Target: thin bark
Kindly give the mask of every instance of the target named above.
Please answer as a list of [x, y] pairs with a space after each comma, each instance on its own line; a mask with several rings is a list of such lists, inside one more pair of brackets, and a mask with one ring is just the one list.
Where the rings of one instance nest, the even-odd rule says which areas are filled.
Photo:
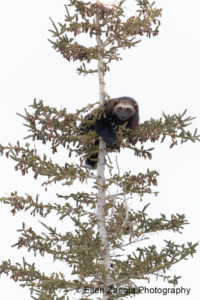
[[[105, 217], [105, 211], [104, 211], [106, 195], [105, 189], [102, 188], [103, 183], [104, 185], [105, 179], [104, 172], [105, 168], [105, 164], [106, 144], [103, 139], [99, 136], [99, 149], [100, 149], [98, 158], [97, 169], [97, 177], [98, 177], [97, 181], [99, 185], [98, 190], [97, 216], [97, 220], [98, 230], [102, 242], [104, 246], [101, 250], [101, 255], [103, 259], [102, 262], [106, 270], [110, 270], [110, 256], [108, 236], [106, 228]], [[96, 37], [99, 51], [98, 58], [98, 67], [99, 89], [99, 99], [100, 105], [103, 105], [105, 98], [105, 87], [103, 67], [103, 57], [100, 51], [104, 46], [99, 34], [98, 35], [98, 31]], [[110, 277], [108, 274], [106, 277], [106, 286], [103, 287], [106, 291], [110, 281]], [[103, 300], [107, 300], [109, 297], [105, 292], [103, 295]], [[96, 14], [96, 25], [98, 26], [99, 23], [98, 14]], [[97, 4], [99, 4], [99, 0], [97, 0]]]

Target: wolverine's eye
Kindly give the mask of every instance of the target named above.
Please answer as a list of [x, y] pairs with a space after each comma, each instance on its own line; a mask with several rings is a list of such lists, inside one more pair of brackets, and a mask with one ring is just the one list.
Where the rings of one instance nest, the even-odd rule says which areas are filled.
[[127, 108], [126, 111], [128, 114], [131, 114], [131, 109]]

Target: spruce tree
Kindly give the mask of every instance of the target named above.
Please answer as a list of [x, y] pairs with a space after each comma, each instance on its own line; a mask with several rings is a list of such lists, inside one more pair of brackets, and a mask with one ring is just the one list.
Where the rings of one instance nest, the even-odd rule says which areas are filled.
[[[118, 172], [112, 175], [112, 163], [105, 149], [111, 152], [121, 151], [125, 148], [131, 149], [136, 156], [151, 159], [153, 148], [145, 149], [143, 145], [149, 140], [153, 143], [160, 139], [162, 143], [166, 137], [171, 138], [171, 148], [177, 144], [179, 139], [182, 143], [189, 141], [195, 142], [199, 137], [196, 130], [193, 134], [185, 130], [193, 118], [185, 116], [186, 110], [182, 114], [169, 116], [163, 114], [159, 120], [152, 119], [139, 125], [138, 129], [134, 131], [121, 126], [117, 132], [117, 147], [110, 148], [95, 131], [83, 132], [80, 126], [80, 122], [89, 126], [104, 114], [104, 108], [109, 100], [109, 96], [105, 93], [105, 74], [109, 71], [112, 60], [120, 60], [120, 49], [133, 48], [140, 42], [139, 36], [152, 37], [158, 35], [162, 10], [157, 8], [146, 0], [136, 0], [138, 7], [136, 14], [129, 18], [125, 17], [124, 4], [125, 0], [117, 4], [109, 5], [99, 3], [87, 3], [75, 0], [70, 0], [70, 4], [65, 6], [66, 12], [65, 23], [58, 26], [52, 21], [54, 29], [50, 30], [55, 40], [50, 41], [55, 49], [63, 55], [69, 62], [78, 60], [82, 63], [77, 70], [79, 74], [87, 75], [97, 73], [99, 82], [99, 102], [93, 103], [72, 113], [67, 113], [65, 109], [58, 110], [44, 105], [42, 101], [35, 101], [31, 106], [35, 112], [22, 115], [30, 132], [26, 138], [37, 139], [46, 145], [51, 142], [52, 153], [59, 152], [59, 146], [67, 147], [70, 157], [73, 152], [80, 157], [80, 164], [74, 164], [64, 158], [64, 166], [59, 166], [45, 156], [40, 157], [28, 142], [22, 147], [18, 141], [14, 147], [10, 144], [6, 146], [0, 145], [0, 152], [13, 159], [16, 163], [15, 170], [20, 170], [25, 177], [29, 169], [33, 170], [35, 180], [39, 176], [46, 176], [47, 180], [43, 183], [46, 187], [53, 182], [61, 182], [65, 185], [71, 186], [78, 179], [82, 184], [86, 184], [88, 180], [92, 180], [94, 184], [92, 193], [79, 192], [63, 195], [57, 194], [57, 198], [64, 198], [65, 204], [43, 204], [29, 195], [25, 197], [18, 196], [16, 191], [9, 197], [1, 197], [0, 201], [11, 205], [13, 215], [19, 210], [30, 210], [33, 215], [38, 213], [45, 218], [55, 210], [62, 220], [69, 217], [73, 221], [76, 229], [76, 235], [69, 231], [64, 235], [57, 233], [56, 229], [43, 223], [49, 234], [37, 234], [32, 228], [26, 229], [23, 223], [20, 240], [15, 244], [18, 248], [27, 247], [29, 251], [39, 252], [43, 257], [45, 252], [51, 254], [54, 260], [59, 260], [68, 264], [72, 269], [71, 273], [72, 279], [68, 280], [65, 275], [52, 273], [50, 277], [40, 272], [35, 265], [31, 265], [23, 258], [23, 264], [12, 264], [10, 260], [1, 262], [0, 273], [11, 274], [11, 279], [24, 282], [20, 286], [29, 286], [32, 299], [67, 299], [69, 292], [79, 290], [83, 291], [82, 299], [93, 299], [95, 294], [104, 299], [120, 298], [141, 292], [137, 286], [140, 279], [149, 281], [151, 275], [164, 278], [170, 284], [177, 285], [179, 277], [171, 278], [166, 272], [174, 264], [184, 259], [196, 252], [197, 244], [179, 245], [171, 241], [165, 241], [165, 246], [160, 252], [154, 245], [147, 247], [137, 247], [133, 253], [124, 257], [123, 252], [128, 246], [149, 238], [149, 234], [165, 230], [180, 232], [188, 222], [183, 214], [172, 214], [170, 220], [163, 214], [155, 219], [149, 218], [146, 212], [148, 204], [141, 211], [137, 211], [128, 204], [128, 198], [135, 194], [142, 196], [146, 194], [158, 195], [151, 187], [157, 185], [158, 172], [147, 169], [146, 173], [133, 174], [129, 171], [120, 176], [120, 167], [117, 163]], [[82, 33], [90, 35], [94, 40], [94, 47], [87, 47], [78, 43], [75, 38]], [[97, 171], [86, 167], [83, 161], [98, 151]], [[96, 69], [87, 69], [85, 63], [89, 64], [94, 60], [99, 62]], [[85, 120], [83, 116], [94, 108], [93, 120]], [[114, 185], [118, 188], [117, 194], [110, 194], [110, 188]], [[75, 14], [71, 16], [68, 7], [75, 7]], [[110, 177], [105, 177], [105, 165], [110, 171]], [[99, 138], [99, 146], [94, 142]], [[89, 295], [86, 286], [91, 289]]]

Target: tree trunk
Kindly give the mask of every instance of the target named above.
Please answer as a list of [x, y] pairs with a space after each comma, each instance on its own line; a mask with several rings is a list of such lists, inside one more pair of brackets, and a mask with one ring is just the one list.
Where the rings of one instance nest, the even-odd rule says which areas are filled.
[[[104, 174], [105, 166], [106, 142], [105, 144], [104, 140], [99, 136], [99, 147], [100, 151], [98, 157], [97, 170], [98, 184], [101, 184], [98, 188], [98, 192], [97, 215], [97, 219], [98, 231], [100, 235], [101, 240], [104, 246], [101, 250], [101, 255], [104, 260], [102, 260], [102, 263], [107, 271], [110, 269], [110, 256], [108, 236], [106, 228], [105, 219], [105, 214], [104, 210], [106, 195], [105, 190], [101, 187], [104, 184], [105, 180]], [[99, 99], [100, 105], [103, 105], [105, 98], [105, 87], [103, 67], [103, 55], [99, 52], [98, 57], [98, 67], [99, 89]], [[104, 46], [99, 34], [98, 35], [98, 31], [96, 37], [99, 51], [104, 48]], [[105, 284], [104, 288], [106, 291], [110, 281], [110, 277], [111, 276], [107, 275]], [[108, 300], [108, 294], [103, 294], [103, 300]], [[96, 15], [96, 25], [98, 26], [99, 22], [98, 13]], [[99, 4], [99, 0], [97, 0], [97, 4]]]

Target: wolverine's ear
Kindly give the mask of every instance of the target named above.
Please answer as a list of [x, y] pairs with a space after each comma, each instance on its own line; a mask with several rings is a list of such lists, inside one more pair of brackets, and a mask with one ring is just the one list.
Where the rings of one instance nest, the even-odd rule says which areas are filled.
[[134, 107], [137, 111], [138, 107], [138, 104], [135, 103], [134, 106]]
[[114, 100], [114, 105], [115, 107], [118, 103], [118, 100]]

